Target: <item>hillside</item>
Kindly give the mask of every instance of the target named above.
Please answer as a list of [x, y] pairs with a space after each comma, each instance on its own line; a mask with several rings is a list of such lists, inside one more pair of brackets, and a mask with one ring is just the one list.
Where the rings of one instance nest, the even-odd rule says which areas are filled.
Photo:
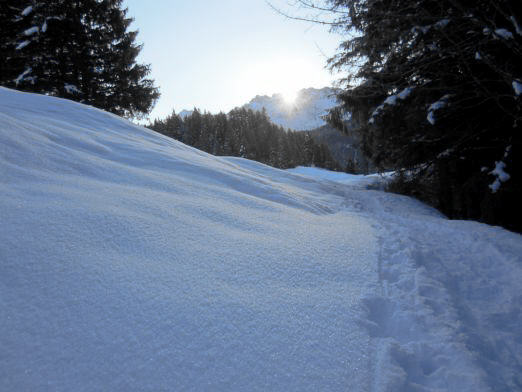
[[212, 156], [105, 112], [70, 101], [0, 88], [0, 329], [0, 391], [186, 390], [263, 391], [516, 391], [522, 386], [522, 304], [519, 285], [522, 280], [522, 236], [503, 229], [468, 221], [450, 221], [422, 203], [406, 197], [365, 188], [380, 179], [305, 168], [283, 171], [244, 159]]

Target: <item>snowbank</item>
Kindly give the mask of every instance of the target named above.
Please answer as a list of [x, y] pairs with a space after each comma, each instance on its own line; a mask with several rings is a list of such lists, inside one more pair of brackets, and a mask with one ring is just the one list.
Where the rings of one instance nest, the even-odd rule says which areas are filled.
[[65, 391], [119, 390], [378, 391], [513, 391], [522, 385], [521, 236], [478, 223], [448, 221], [433, 210], [409, 198], [364, 189], [359, 180], [316, 178], [308, 168], [302, 176], [238, 158], [217, 158], [93, 108], [64, 100], [0, 89], [0, 329], [0, 390]]

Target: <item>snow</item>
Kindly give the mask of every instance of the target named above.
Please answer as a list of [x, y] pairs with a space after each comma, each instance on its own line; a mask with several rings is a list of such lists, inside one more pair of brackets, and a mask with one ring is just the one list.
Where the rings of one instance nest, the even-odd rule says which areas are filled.
[[398, 99], [397, 95], [392, 95], [388, 97], [387, 97], [383, 103], [383, 104], [388, 105], [394, 105], [396, 104]]
[[185, 119], [185, 118], [190, 116], [191, 114], [192, 116], [193, 110], [183, 110], [178, 114], [180, 118]]
[[[490, 188], [493, 193], [496, 193], [500, 188], [502, 182], [506, 182], [510, 179], [510, 175], [507, 173], [505, 171], [506, 164], [502, 161], [497, 161], [495, 167], [490, 173], [491, 174], [495, 176], [495, 179], [493, 183], [489, 185]], [[509, 153], [508, 149], [505, 154]]]
[[23, 10], [21, 14], [22, 16], [26, 16], [30, 14], [32, 12], [33, 8], [32, 6], [29, 6], [27, 7]]
[[323, 126], [327, 122], [321, 117], [328, 114], [329, 110], [337, 105], [337, 100], [335, 96], [336, 91], [330, 88], [314, 89], [316, 88], [301, 89], [297, 94], [296, 101], [290, 105], [286, 102], [281, 94], [275, 94], [271, 96], [257, 96], [244, 106], [255, 111], [260, 111], [264, 108], [272, 122], [283, 127], [299, 131], [306, 130], [311, 130]]
[[65, 83], [64, 88], [67, 93], [72, 94], [78, 93], [82, 92], [77, 88], [77, 86], [70, 84]]
[[30, 28], [25, 30], [24, 33], [25, 36], [30, 36], [34, 34], [39, 32], [39, 28], [38, 26], [34, 26]]
[[510, 19], [512, 23], [515, 28], [515, 30], [518, 35], [522, 35], [522, 29], [518, 23], [518, 22], [514, 16], [511, 16]]
[[17, 85], [21, 82], [32, 72], [32, 68], [29, 67], [14, 80], [16, 85]]
[[495, 35], [505, 39], [513, 39], [513, 34], [509, 31], [507, 29], [501, 28], [499, 29], [497, 29], [494, 31]]
[[380, 105], [376, 107], [376, 108], [372, 113], [368, 122], [369, 123], [371, 124], [375, 122], [375, 118], [384, 110], [384, 103]]
[[25, 47], [30, 44], [30, 41], [28, 40], [26, 40], [20, 43], [16, 46], [15, 50], [20, 50], [24, 48]]
[[435, 125], [436, 121], [435, 115], [435, 111], [439, 110], [447, 106], [448, 105], [447, 101], [451, 98], [451, 95], [447, 94], [449, 95], [445, 95], [437, 101], [431, 104], [428, 109], [428, 113], [427, 117], [428, 123], [429, 121], [431, 125]]
[[422, 32], [423, 34], [427, 34], [431, 28], [433, 26], [431, 25], [428, 25], [424, 26], [415, 26], [411, 29], [412, 33], [414, 33], [418, 31]]
[[392, 177], [393, 173], [391, 172], [382, 174], [358, 175], [341, 172], [337, 172], [314, 167], [304, 167], [300, 166], [286, 171], [314, 179], [318, 179], [330, 181], [348, 185], [359, 188], [383, 188], [388, 180]]
[[214, 157], [102, 111], [70, 101], [0, 88], [0, 321], [0, 390], [90, 391], [94, 390], [361, 391], [515, 391], [522, 385], [522, 308], [519, 284], [522, 280], [522, 236], [477, 222], [451, 221], [423, 204], [407, 197], [366, 189], [370, 178], [307, 168], [283, 171], [240, 158]]
[[444, 28], [449, 24], [450, 20], [448, 19], [442, 19], [436, 23], [435, 26], [438, 28]]
[[[271, 96], [264, 95], [255, 97], [242, 107], [256, 111], [261, 111], [265, 109], [267, 115], [274, 124], [297, 131], [313, 130], [326, 124], [326, 122], [323, 118], [333, 107], [337, 106], [337, 100], [335, 96], [336, 90], [331, 88], [326, 87], [321, 89], [310, 88], [302, 89], [298, 92], [294, 103], [290, 104], [285, 100], [282, 94], [274, 94]], [[182, 119], [194, 113], [192, 110], [182, 110], [179, 115]]]
[[411, 87], [407, 87], [397, 94], [398, 98], [402, 100], [404, 100], [409, 97], [413, 90], [413, 88]]
[[375, 122], [375, 117], [379, 115], [385, 108], [385, 105], [393, 106], [397, 104], [399, 100], [404, 100], [408, 98], [411, 94], [414, 88], [408, 87], [396, 94], [388, 96], [381, 105], [378, 106], [373, 112], [368, 122], [371, 124]]
[[514, 80], [512, 83], [512, 85], [516, 95], [518, 96], [518, 95], [522, 94], [522, 83], [520, 81]]

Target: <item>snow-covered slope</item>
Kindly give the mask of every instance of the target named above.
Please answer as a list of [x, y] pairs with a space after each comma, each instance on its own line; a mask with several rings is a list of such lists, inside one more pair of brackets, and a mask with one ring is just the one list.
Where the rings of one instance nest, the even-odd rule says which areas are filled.
[[271, 96], [257, 96], [244, 106], [253, 110], [261, 111], [264, 107], [273, 123], [288, 128], [296, 130], [309, 130], [317, 128], [326, 124], [322, 117], [333, 107], [337, 104], [334, 89], [325, 87], [321, 89], [308, 88], [300, 90], [294, 103], [290, 104], [286, 102], [281, 94], [275, 94]]
[[324, 178], [321, 171], [285, 172], [241, 158], [216, 158], [99, 110], [59, 99], [0, 89], [0, 391], [184, 390], [278, 391], [516, 391], [522, 386], [522, 295], [522, 236], [475, 222], [448, 221], [430, 208], [409, 198], [363, 189], [368, 178]]

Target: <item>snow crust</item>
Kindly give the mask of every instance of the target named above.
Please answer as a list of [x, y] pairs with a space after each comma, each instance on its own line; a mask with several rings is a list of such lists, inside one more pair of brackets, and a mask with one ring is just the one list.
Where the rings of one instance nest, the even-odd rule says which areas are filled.
[[285, 172], [242, 158], [217, 158], [99, 110], [66, 100], [0, 89], [0, 329], [0, 390], [67, 391], [117, 390], [340, 391], [515, 391], [522, 385], [522, 236], [475, 222], [451, 221], [414, 199], [367, 189], [368, 178], [304, 167]]

